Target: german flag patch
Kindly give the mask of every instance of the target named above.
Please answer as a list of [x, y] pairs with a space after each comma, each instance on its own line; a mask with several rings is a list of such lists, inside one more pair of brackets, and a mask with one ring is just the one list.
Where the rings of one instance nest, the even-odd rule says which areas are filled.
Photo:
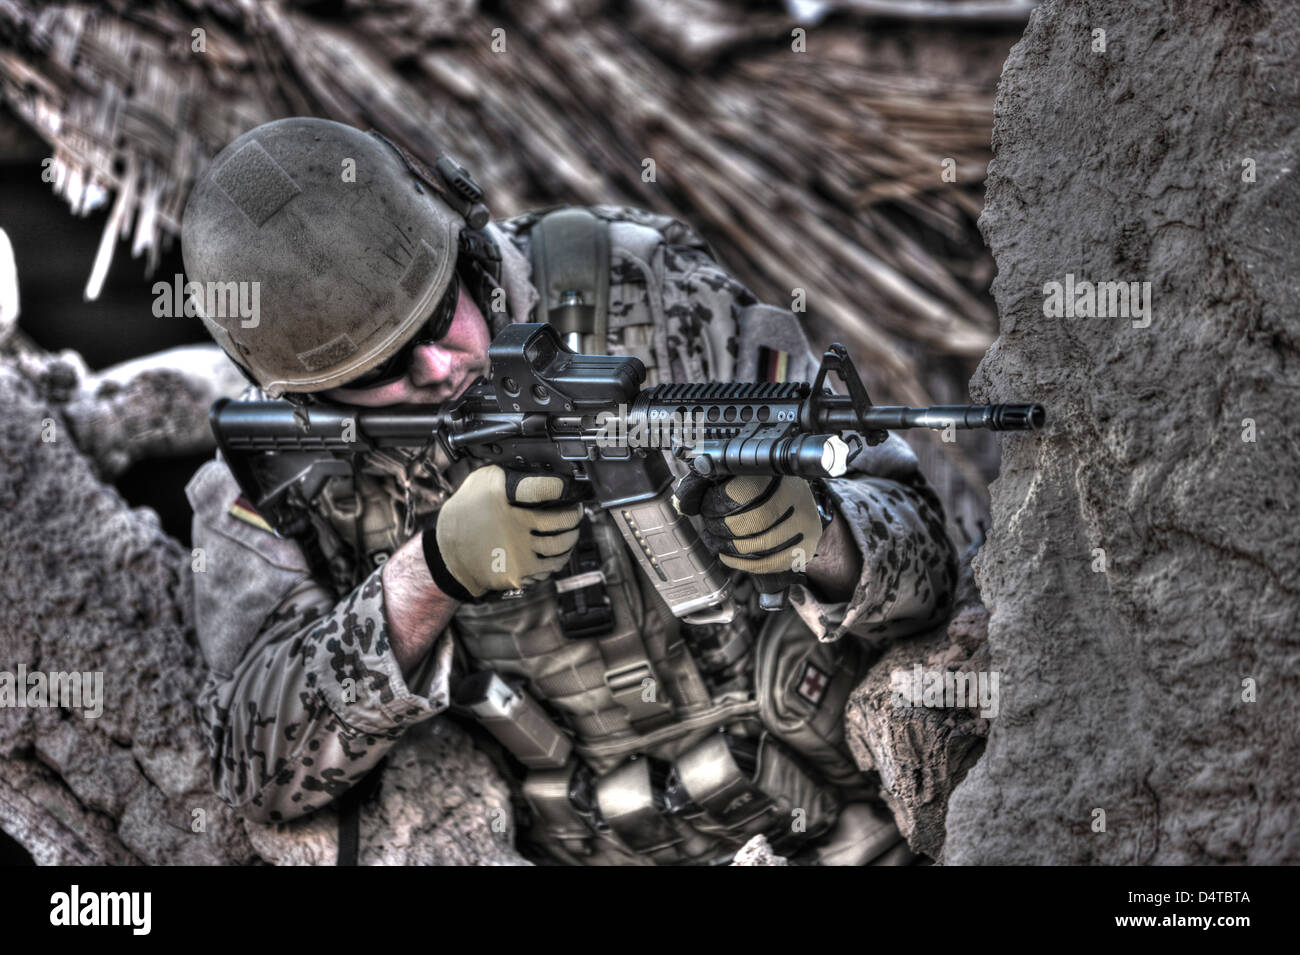
[[757, 376], [760, 381], [783, 383], [787, 381], [789, 364], [789, 353], [781, 350], [760, 346], [758, 355], [757, 368]]
[[229, 509], [229, 514], [242, 521], [267, 532], [274, 533], [274, 529], [256, 510], [246, 498], [239, 496]]

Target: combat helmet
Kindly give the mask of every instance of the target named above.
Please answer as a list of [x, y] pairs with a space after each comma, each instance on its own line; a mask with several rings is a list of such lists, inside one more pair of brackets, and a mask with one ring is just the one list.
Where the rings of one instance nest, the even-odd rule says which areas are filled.
[[[182, 221], [182, 246], [187, 278], [200, 290], [223, 289], [228, 294], [193, 295], [201, 320], [220, 346], [267, 394], [288, 396], [340, 386], [382, 363], [418, 332], [445, 295], [453, 295], [458, 242], [463, 229], [481, 229], [489, 220], [480, 189], [469, 174], [447, 155], [438, 158], [432, 171], [380, 135], [319, 118], [289, 118], [266, 123], [238, 137], [221, 152], [191, 190]], [[236, 289], [257, 305], [255, 312], [221, 307]]]

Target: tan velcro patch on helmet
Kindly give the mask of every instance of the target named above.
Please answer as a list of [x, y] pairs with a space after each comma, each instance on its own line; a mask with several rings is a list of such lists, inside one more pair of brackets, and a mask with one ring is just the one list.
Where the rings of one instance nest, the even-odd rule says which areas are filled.
[[296, 356], [303, 366], [310, 371], [317, 371], [334, 365], [344, 360], [356, 351], [356, 346], [348, 334], [343, 334], [314, 349], [301, 353]]
[[418, 298], [428, 285], [435, 270], [436, 264], [436, 257], [433, 250], [422, 238], [408, 267], [400, 280], [399, 284], [409, 297]]
[[241, 147], [214, 175], [214, 181], [240, 210], [259, 228], [301, 191], [297, 184], [262, 146], [254, 140]]

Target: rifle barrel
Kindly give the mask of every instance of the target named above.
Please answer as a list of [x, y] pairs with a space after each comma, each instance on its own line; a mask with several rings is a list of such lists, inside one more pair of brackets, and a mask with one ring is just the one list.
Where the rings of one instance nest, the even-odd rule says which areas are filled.
[[[1029, 431], [1041, 429], [1046, 421], [1046, 409], [1039, 403], [1003, 404], [985, 405], [946, 405], [917, 408], [902, 406], [872, 406], [865, 415], [869, 427], [887, 430], [922, 428], [942, 429], [950, 426], [959, 429], [985, 429], [997, 431]], [[823, 425], [829, 430], [843, 430], [857, 428], [856, 413], [845, 395], [826, 398], [823, 407]]]

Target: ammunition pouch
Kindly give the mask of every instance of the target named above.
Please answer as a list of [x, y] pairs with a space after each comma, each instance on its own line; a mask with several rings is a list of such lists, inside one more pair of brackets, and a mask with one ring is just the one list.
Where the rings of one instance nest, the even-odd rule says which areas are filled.
[[458, 682], [452, 697], [457, 706], [469, 711], [502, 745], [526, 766], [532, 768], [557, 768], [566, 765], [571, 749], [571, 741], [527, 692], [510, 684], [493, 670], [482, 670], [472, 674]]
[[[500, 619], [512, 649], [525, 658], [546, 655], [549, 671], [533, 678], [537, 693], [557, 707], [569, 709], [566, 721], [574, 738], [569, 761], [562, 767], [526, 760], [529, 752], [555, 757], [563, 748], [534, 743], [529, 751], [511, 750], [533, 768], [522, 787], [534, 814], [531, 838], [564, 860], [595, 864], [713, 862], [730, 854], [755, 834], [764, 833], [777, 851], [791, 851], [831, 830], [845, 801], [874, 791], [854, 762], [844, 741], [843, 709], [866, 664], [866, 655], [856, 643], [821, 643], [793, 612], [767, 616], [755, 644], [754, 700], [668, 707], [668, 720], [631, 723], [643, 687], [637, 667], [613, 668], [608, 664], [622, 652], [632, 655], [641, 638], [616, 627], [615, 637], [628, 645], [624, 652], [606, 638], [568, 639], [557, 622], [555, 601], [538, 593], [507, 601]], [[574, 708], [579, 700], [623, 711], [619, 732], [597, 734], [593, 715]], [[507, 638], [474, 627], [477, 656]], [[480, 624], [486, 619], [482, 605], [466, 607]], [[659, 656], [650, 672], [672, 671], [666, 660]], [[562, 692], [584, 681], [589, 688], [573, 693]], [[561, 660], [576, 661], [560, 670]], [[524, 738], [537, 740], [535, 729]]]
[[531, 771], [525, 779], [522, 788], [524, 797], [534, 816], [530, 834], [534, 840], [565, 861], [588, 865], [596, 851], [594, 829], [575, 809], [569, 796], [578, 764], [571, 760], [566, 766], [556, 769]]
[[841, 793], [807, 770], [800, 759], [769, 733], [755, 740], [715, 731], [683, 752], [672, 763], [652, 756], [634, 757], [595, 780], [592, 805], [577, 797], [583, 768], [575, 761], [561, 769], [530, 772], [522, 788], [535, 816], [531, 836], [542, 845], [583, 860], [598, 856], [622, 862], [633, 859], [664, 864], [723, 861], [755, 834], [764, 833], [777, 851], [790, 849], [831, 829], [842, 805]]

